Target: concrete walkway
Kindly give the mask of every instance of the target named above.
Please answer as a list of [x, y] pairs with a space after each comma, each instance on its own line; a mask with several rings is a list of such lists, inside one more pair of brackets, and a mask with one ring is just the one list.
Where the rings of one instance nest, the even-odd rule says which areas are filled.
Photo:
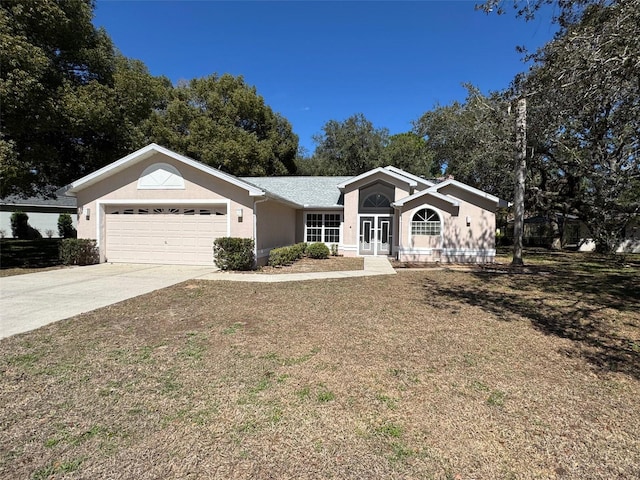
[[364, 257], [364, 270], [268, 275], [270, 274], [212, 272], [212, 266], [155, 265], [131, 264], [102, 264], [90, 266], [69, 268], [0, 278], [0, 339], [32, 330], [54, 322], [192, 279], [206, 280], [256, 282], [283, 282], [396, 274], [385, 257]]
[[317, 272], [281, 274], [237, 273], [232, 273], [219, 271], [210, 273], [197, 278], [200, 280], [211, 280], [226, 281], [247, 282], [270, 283], [312, 280], [327, 279], [333, 279], [359, 277], [379, 275], [390, 275], [397, 274], [386, 257], [364, 257], [364, 270], [342, 271]]

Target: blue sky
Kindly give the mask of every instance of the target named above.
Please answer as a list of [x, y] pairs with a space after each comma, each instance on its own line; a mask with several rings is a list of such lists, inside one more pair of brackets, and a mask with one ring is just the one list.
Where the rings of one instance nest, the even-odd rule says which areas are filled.
[[356, 113], [362, 113], [378, 128], [387, 127], [392, 135], [411, 130], [411, 123], [437, 104], [444, 105], [465, 98], [464, 82], [472, 83], [484, 91], [505, 89], [516, 73], [527, 69], [515, 47], [523, 44], [532, 50], [550, 40], [554, 32], [548, 11], [531, 22], [516, 19], [511, 13], [499, 17], [474, 10], [475, 1], [294, 1], [164, 1], [98, 0], [93, 24], [105, 27], [118, 49], [126, 56], [142, 60], [154, 75], [165, 75], [173, 81], [224, 73], [243, 76], [248, 84], [254, 85], [267, 104], [290, 121], [303, 146], [311, 153], [315, 147], [311, 137], [329, 120], [343, 120]]

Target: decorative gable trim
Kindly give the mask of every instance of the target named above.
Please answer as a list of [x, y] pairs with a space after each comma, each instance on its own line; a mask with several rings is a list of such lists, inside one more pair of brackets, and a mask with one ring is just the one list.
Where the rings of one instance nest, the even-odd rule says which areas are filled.
[[430, 187], [430, 189], [417, 192], [412, 195], [405, 197], [394, 202], [392, 204], [393, 207], [401, 207], [415, 199], [419, 198], [423, 196], [428, 195], [441, 200], [452, 205], [454, 207], [459, 207], [459, 201], [455, 199], [445, 195], [441, 194], [436, 191], [432, 191]]
[[228, 174], [185, 156], [179, 154], [159, 145], [152, 143], [76, 181], [72, 183], [66, 195], [75, 196], [77, 192], [98, 182], [158, 153], [165, 155], [175, 160], [219, 179], [227, 182], [245, 190], [252, 196], [260, 197], [265, 195], [265, 192], [258, 188], [243, 181], [232, 175]]
[[139, 178], [137, 188], [141, 190], [152, 189], [170, 190], [171, 189], [184, 189], [185, 187], [184, 180], [178, 169], [171, 165], [166, 163], [155, 163], [145, 169]]
[[367, 172], [361, 174], [350, 179], [337, 185], [337, 187], [341, 190], [352, 184], [369, 177], [379, 173], [389, 176], [406, 184], [412, 187], [416, 187], [418, 183], [414, 180], [389, 170], [382, 167], [379, 167], [374, 169]]
[[459, 202], [454, 195], [448, 194], [442, 194], [438, 191], [447, 186], [452, 185], [479, 197], [488, 200], [496, 205], [496, 207], [505, 207], [509, 206], [509, 203], [497, 197], [453, 179], [450, 179], [443, 182], [435, 184], [425, 190], [419, 191], [409, 196], [397, 201], [392, 204], [395, 207], [401, 207], [405, 204], [424, 195], [430, 195], [445, 201], [455, 206], [459, 206]]

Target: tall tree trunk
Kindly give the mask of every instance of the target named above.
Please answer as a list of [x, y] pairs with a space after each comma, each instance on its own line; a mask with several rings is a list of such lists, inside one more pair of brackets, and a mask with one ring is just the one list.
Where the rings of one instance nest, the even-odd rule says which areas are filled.
[[523, 266], [522, 250], [523, 244], [524, 208], [524, 200], [526, 169], [526, 98], [518, 99], [516, 117], [516, 169], [515, 173], [516, 181], [515, 185], [514, 206], [515, 215], [514, 222], [514, 242], [512, 266]]

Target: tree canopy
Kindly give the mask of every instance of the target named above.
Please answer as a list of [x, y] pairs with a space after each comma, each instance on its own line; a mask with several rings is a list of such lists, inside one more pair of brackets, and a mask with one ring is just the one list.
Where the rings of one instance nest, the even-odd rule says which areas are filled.
[[566, 28], [533, 56], [536, 62], [532, 70], [514, 85], [520, 95], [529, 96], [536, 124], [541, 198], [550, 208], [576, 215], [588, 225], [600, 251], [612, 251], [618, 244], [628, 223], [640, 214], [640, 161], [638, 154], [640, 143], [640, 7], [639, 0], [622, 0], [614, 2], [595, 2], [584, 6], [580, 20]]
[[40, 194], [53, 195], [56, 189], [153, 141], [236, 175], [264, 175], [294, 173], [298, 139], [287, 120], [269, 108], [253, 87], [246, 85], [242, 77], [212, 75], [173, 87], [167, 78], [152, 76], [142, 62], [124, 57], [116, 51], [106, 31], [93, 27], [94, 0], [42, 0], [38, 2], [1, 2], [0, 7], [0, 101], [2, 108], [0, 128], [0, 197], [15, 194], [27, 196]]
[[383, 151], [383, 161], [384, 165], [392, 165], [414, 174], [428, 178], [432, 178], [441, 174], [440, 164], [435, 159], [435, 153], [430, 148], [425, 139], [413, 132], [408, 132], [390, 136], [388, 142]]
[[[485, 96], [470, 86], [466, 102], [437, 107], [425, 113], [414, 125], [415, 132], [424, 137], [437, 162], [458, 179], [504, 198], [512, 199], [515, 146], [514, 137], [515, 117], [509, 114], [518, 98], [526, 98], [529, 104], [527, 118], [528, 160], [526, 204], [528, 212], [543, 213], [555, 218], [557, 213], [575, 215], [589, 227], [598, 250], [611, 251], [618, 245], [625, 229], [640, 213], [640, 162], [638, 158], [640, 121], [640, 0], [587, 0], [569, 1], [535, 0], [527, 3], [513, 2], [517, 15], [531, 20], [542, 6], [553, 3], [557, 7], [555, 20], [560, 27], [553, 40], [525, 58], [534, 61], [531, 70], [515, 78], [510, 88]], [[490, 0], [479, 6], [485, 10], [505, 14], [508, 2]]]
[[383, 152], [389, 140], [389, 134], [387, 128], [376, 128], [361, 112], [342, 121], [330, 120], [322, 128], [322, 133], [315, 135], [314, 140], [317, 145], [314, 155], [314, 161], [319, 164], [318, 169], [325, 175], [357, 175], [380, 165], [383, 161]]
[[257, 94], [256, 89], [246, 84], [243, 78], [226, 74], [219, 76], [214, 74], [204, 78], [194, 79], [169, 90], [166, 106], [153, 112], [143, 126], [144, 135], [150, 140], [185, 154], [197, 160], [236, 175], [283, 175], [294, 173], [296, 169], [295, 161], [298, 144], [298, 138], [293, 132], [289, 122], [266, 105], [263, 98]]
[[515, 129], [513, 119], [509, 114], [509, 100], [504, 93], [498, 92], [485, 96], [476, 88], [471, 85], [466, 85], [468, 93], [465, 103], [455, 102], [447, 106], [438, 106], [422, 115], [414, 124], [414, 130], [417, 135], [424, 137], [426, 146], [432, 153], [436, 165], [450, 175], [463, 182], [505, 199], [513, 197], [513, 169]]
[[92, 25], [94, 2], [89, 0], [43, 0], [38, 2], [1, 2], [0, 7], [0, 62], [3, 67], [0, 73], [0, 102], [2, 109], [0, 136], [0, 197], [12, 194], [32, 195], [40, 193], [51, 194], [59, 187], [117, 158], [140, 142], [136, 127], [150, 112], [160, 99], [166, 80], [152, 77], [141, 62], [126, 59], [116, 52], [106, 32]]

